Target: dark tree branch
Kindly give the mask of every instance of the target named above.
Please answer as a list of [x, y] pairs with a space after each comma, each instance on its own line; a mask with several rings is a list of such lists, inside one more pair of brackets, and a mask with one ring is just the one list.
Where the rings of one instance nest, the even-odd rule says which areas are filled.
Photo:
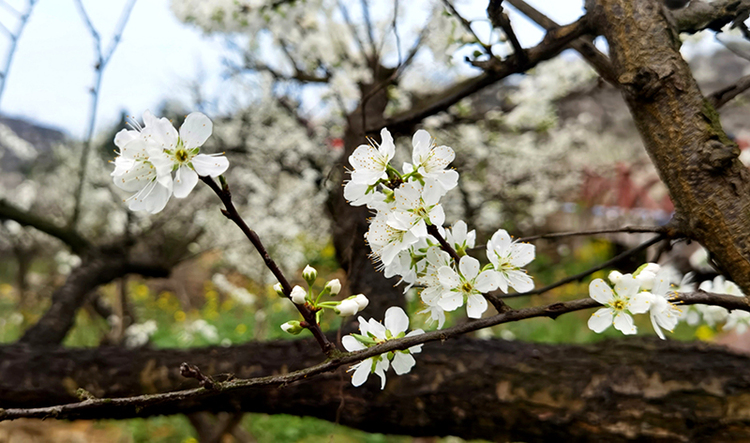
[[[584, 38], [580, 38], [571, 42], [570, 46], [582, 55], [603, 79], [611, 84], [616, 85], [617, 80], [613, 72], [611, 64], [607, 56], [602, 53], [594, 46], [593, 42]], [[558, 28], [558, 24], [522, 0], [504, 0], [506, 1], [527, 17], [548, 31]], [[490, 6], [496, 3], [500, 4], [503, 0], [491, 0]]]
[[715, 0], [710, 3], [703, 1], [691, 1], [688, 7], [672, 12], [677, 27], [680, 31], [693, 34], [705, 29], [711, 29], [718, 32], [723, 26], [733, 21], [735, 17], [743, 13], [750, 11], [750, 0]]
[[[647, 0], [598, 0], [595, 5], [589, 4], [589, 14], [608, 41], [613, 66], [618, 75], [620, 88], [651, 158], [675, 205], [674, 226], [710, 250], [722, 273], [739, 285], [746, 293], [750, 292], [750, 207], [750, 172], [738, 159], [740, 151], [736, 144], [728, 138], [721, 126], [718, 113], [702, 94], [687, 64], [679, 51], [679, 38], [661, 4]], [[734, 11], [746, 2], [734, 1]], [[717, 2], [709, 5], [719, 7], [727, 2]]]
[[741, 78], [733, 84], [710, 94], [707, 98], [714, 108], [719, 109], [727, 103], [750, 88], [750, 74]]
[[598, 271], [615, 265], [624, 259], [645, 250], [649, 247], [669, 237], [664, 234], [659, 234], [651, 239], [608, 260], [578, 274], [572, 275], [544, 287], [523, 293], [516, 293], [499, 295], [500, 298], [513, 298], [534, 295], [539, 295], [566, 284], [581, 280]]
[[505, 34], [518, 57], [517, 59], [519, 64], [524, 65], [528, 62], [524, 49], [521, 45], [513, 29], [509, 17], [503, 12], [502, 0], [498, 1], [490, 1], [489, 5], [487, 8], [487, 14], [492, 24], [496, 28], [500, 28]]
[[[545, 441], [553, 434], [579, 435], [582, 441], [594, 441], [606, 433], [608, 441], [624, 441], [636, 434], [608, 424], [616, 423], [644, 431], [643, 421], [658, 423], [679, 435], [694, 436], [729, 431], [748, 420], [743, 413], [727, 413], [727, 405], [741, 400], [750, 385], [748, 377], [739, 376], [749, 360], [707, 345], [653, 340], [644, 345], [632, 340], [620, 340], [587, 347], [514, 343], [499, 341], [443, 340], [494, 324], [536, 317], [554, 318], [566, 312], [599, 307], [598, 303], [590, 298], [513, 311], [443, 330], [401, 339], [315, 365], [319, 355], [310, 348], [308, 340], [256, 343], [236, 347], [181, 350], [160, 350], [108, 348], [71, 350], [51, 347], [34, 351], [17, 345], [0, 347], [0, 394], [0, 420], [27, 418], [84, 419], [123, 418], [202, 411], [245, 411], [310, 415], [331, 420], [342, 411], [340, 423], [366, 430], [414, 435], [459, 435], [465, 438], [503, 439]], [[408, 375], [389, 379], [387, 390], [350, 387], [348, 381], [328, 372], [376, 354], [431, 342], [417, 358], [417, 367]], [[183, 359], [214, 369], [208, 376], [217, 381], [211, 388], [202, 387], [156, 394], [154, 390], [180, 388], [183, 380], [177, 371]], [[705, 293], [692, 293], [679, 295], [682, 303], [717, 303], [732, 309], [750, 310], [745, 298]], [[712, 400], [698, 415], [685, 413], [706, 395]], [[350, 403], [341, 411], [338, 391], [347, 398], [366, 397], [367, 401]], [[35, 365], [41, 352], [46, 363], [32, 371], [18, 370]], [[75, 400], [76, 389], [92, 393], [82, 401]], [[25, 392], [23, 383], [36, 383], [37, 389]], [[650, 414], [628, 415], [646, 406]], [[232, 380], [231, 373], [257, 378]], [[528, 431], [542, 425], [545, 432]], [[374, 413], [388, 409], [394, 414]], [[602, 430], [592, 433], [590, 425]], [[690, 393], [682, 402], [681, 393]], [[73, 401], [55, 406], [39, 406]]]
[[[233, 204], [230, 190], [227, 184], [223, 181], [221, 189], [211, 177], [204, 176], [200, 176], [201, 180], [208, 185], [221, 200], [225, 207], [221, 212], [225, 217], [233, 222], [239, 227], [261, 256], [268, 268], [280, 284], [286, 297], [290, 298], [292, 287], [277, 264], [271, 258], [256, 232], [249, 228]], [[326, 356], [333, 357], [337, 351], [334, 344], [329, 341], [322, 331], [316, 319], [316, 311], [312, 310], [307, 304], [303, 305], [293, 303], [304, 319], [303, 326], [310, 330], [323, 352]]]
[[82, 263], [71, 271], [64, 284], [53, 292], [50, 307], [38, 321], [24, 333], [19, 342], [36, 346], [52, 345], [61, 343], [74, 323], [76, 313], [80, 307], [87, 299], [89, 293], [99, 286], [131, 273], [152, 277], [167, 277], [171, 269], [171, 265], [162, 263], [155, 258], [153, 262], [130, 259], [128, 251], [120, 246], [110, 246], [90, 250], [82, 258]]
[[0, 199], [0, 220], [12, 220], [24, 226], [29, 226], [47, 234], [60, 240], [68, 246], [75, 254], [82, 255], [91, 247], [90, 243], [73, 229], [68, 227], [61, 227], [47, 220], [30, 213], [21, 210], [4, 199]]
[[627, 227], [618, 228], [591, 230], [558, 233], [542, 234], [533, 236], [517, 238], [517, 241], [522, 242], [528, 242], [540, 239], [555, 239], [576, 236], [592, 236], [601, 234], [616, 233], [656, 233], [667, 234], [670, 238], [674, 238], [678, 237], [677, 233], [665, 226], [656, 227], [638, 226], [625, 226]]
[[[510, 75], [527, 70], [542, 61], [547, 60], [557, 55], [572, 41], [590, 31], [586, 19], [580, 19], [572, 24], [560, 27], [548, 32], [546, 36], [540, 44], [527, 50], [528, 62], [524, 67], [517, 63], [515, 54], [502, 62], [494, 58], [480, 66], [487, 72], [478, 76], [459, 83], [422, 103], [418, 103], [411, 109], [387, 119], [384, 123], [392, 133], [401, 134], [410, 133], [413, 126], [428, 116], [434, 115], [447, 109], [462, 99]], [[367, 133], [375, 132], [383, 126], [377, 126], [370, 123], [366, 129]]]

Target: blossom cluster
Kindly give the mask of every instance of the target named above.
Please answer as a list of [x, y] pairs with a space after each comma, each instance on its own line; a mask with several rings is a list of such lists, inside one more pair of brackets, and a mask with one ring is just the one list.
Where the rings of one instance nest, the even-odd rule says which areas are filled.
[[114, 141], [119, 150], [118, 155], [114, 161], [115, 169], [111, 174], [115, 185], [124, 190], [135, 193], [128, 199], [130, 210], [157, 213], [164, 209], [170, 197], [185, 198], [197, 184], [198, 176], [218, 177], [228, 169], [228, 160], [220, 154], [199, 154], [200, 148], [212, 134], [212, 121], [201, 112], [193, 112], [186, 117], [178, 132], [167, 118], [158, 118], [148, 111], [144, 111], [142, 126], [135, 120], [131, 121], [132, 130], [124, 129], [117, 133]]
[[[385, 314], [384, 325], [374, 319], [367, 321], [362, 317], [358, 317], [360, 334], [350, 334], [342, 338], [342, 343], [346, 350], [350, 352], [360, 351], [382, 343], [388, 340], [418, 335], [425, 332], [419, 328], [406, 334], [409, 325], [409, 319], [405, 312], [400, 307], [389, 307]], [[366, 359], [352, 366], [348, 371], [354, 371], [351, 382], [355, 386], [360, 386], [366, 381], [370, 373], [374, 373], [380, 377], [382, 390], [386, 385], [386, 371], [392, 366], [397, 375], [407, 374], [417, 363], [412, 355], [421, 352], [422, 345], [417, 345], [404, 350], [391, 352]]]
[[[476, 234], [462, 221], [456, 222], [451, 229], [444, 228], [445, 214], [439, 200], [449, 191], [457, 186], [459, 174], [448, 167], [455, 157], [453, 149], [446, 146], [437, 146], [426, 130], [417, 130], [412, 139], [412, 163], [404, 163], [400, 172], [390, 164], [395, 154], [395, 144], [389, 131], [384, 128], [381, 132], [381, 141], [359, 146], [348, 159], [352, 167], [351, 176], [344, 188], [344, 197], [354, 206], [365, 205], [376, 213], [365, 236], [372, 252], [372, 256], [387, 278], [398, 275], [408, 288], [416, 285], [421, 288], [421, 297], [432, 322], [437, 321], [439, 329], [445, 322], [445, 311], [453, 311], [466, 304], [467, 315], [472, 318], [480, 318], [488, 306], [483, 294], [498, 289], [506, 292], [511, 288], [523, 293], [534, 288], [534, 282], [522, 268], [535, 259], [534, 245], [514, 242], [505, 230], [498, 230], [486, 244], [486, 253], [489, 263], [483, 267], [477, 259], [466, 254], [475, 246]], [[451, 256], [439, 241], [444, 239], [460, 258], [457, 263]]]
[[[605, 306], [594, 313], [588, 321], [588, 327], [595, 332], [600, 333], [612, 326], [626, 335], [636, 334], [637, 330], [632, 315], [648, 313], [654, 330], [661, 339], [665, 339], [662, 329], [672, 331], [681, 320], [692, 326], [697, 325], [702, 320], [711, 327], [723, 322], [725, 330], [737, 329], [738, 333], [744, 333], [750, 326], [750, 312], [738, 310], [730, 312], [723, 307], [698, 304], [689, 306], [676, 306], [675, 301], [676, 294], [682, 292], [692, 292], [696, 286], [691, 281], [693, 276], [689, 274], [681, 278], [677, 272], [668, 266], [663, 267], [655, 263], [648, 263], [641, 266], [635, 273], [625, 274], [615, 271], [610, 273], [608, 279], [610, 284], [600, 278], [593, 280], [589, 286], [590, 297]], [[706, 281], [700, 284], [699, 289], [709, 292], [728, 294], [744, 298], [744, 295], [735, 283], [725, 280], [722, 276], [718, 276], [712, 281]]]

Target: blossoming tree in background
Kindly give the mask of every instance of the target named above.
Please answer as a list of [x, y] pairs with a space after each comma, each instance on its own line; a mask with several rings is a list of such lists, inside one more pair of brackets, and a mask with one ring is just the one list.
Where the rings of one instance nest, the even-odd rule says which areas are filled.
[[[94, 288], [125, 275], [164, 276], [186, 255], [192, 242], [226, 243], [227, 261], [249, 275], [260, 275], [299, 315], [275, 327], [313, 340], [254, 344], [168, 355], [146, 349], [116, 351], [136, 361], [159, 361], [159, 394], [128, 382], [127, 372], [116, 372], [127, 393], [92, 379], [92, 372], [109, 374], [107, 363], [87, 362], [100, 370], [70, 374], [31, 371], [39, 397], [10, 389], [25, 384], [11, 373], [4, 377], [9, 395], [0, 417], [121, 418], [206, 410], [284, 412], [316, 416], [363, 429], [391, 433], [539, 441], [558, 435], [594, 440], [674, 435], [687, 440], [716, 430], [743, 439], [745, 415], [734, 410], [748, 383], [725, 373], [727, 367], [744, 367], [746, 358], [670, 341], [619, 346], [614, 342], [589, 347], [534, 345], [452, 338], [500, 324], [594, 309], [587, 323], [592, 335], [612, 328], [627, 335], [636, 334], [640, 315], [662, 339], [682, 320], [745, 330], [749, 316], [744, 290], [750, 289], [747, 210], [750, 181], [734, 144], [721, 129], [715, 109], [740, 87], [704, 98], [678, 51], [675, 34], [723, 25], [750, 10], [745, 2], [694, 2], [686, 9], [672, 12], [653, 0], [599, 0], [589, 2], [586, 17], [560, 27], [521, 0], [492, 1], [487, 12], [493, 31], [485, 39], [451, 2], [431, 4], [426, 20], [413, 33], [402, 18], [418, 10], [413, 3], [357, 4], [322, 2], [174, 2], [177, 16], [208, 31], [249, 35], [237, 72], [254, 71], [268, 88], [261, 105], [242, 113], [254, 123], [249, 129], [233, 119], [190, 112], [178, 132], [170, 121], [145, 113], [142, 123], [117, 133], [114, 172], [91, 172], [87, 183], [120, 188], [107, 207], [151, 213], [125, 216], [123, 233], [101, 244], [86, 234], [102, 211], [85, 207], [77, 224], [65, 225], [3, 200], [1, 216], [63, 240], [82, 260], [52, 297], [50, 310], [20, 338], [24, 349], [44, 349], [62, 342], [72, 325], [72, 317]], [[557, 127], [546, 110], [557, 92], [524, 84], [542, 78], [543, 67], [515, 90], [516, 107], [499, 116], [474, 115], [464, 100], [513, 74], [527, 72], [569, 47], [579, 51], [600, 77], [622, 91], [652, 161], [673, 198], [676, 214], [667, 225], [615, 230], [653, 234], [654, 238], [601, 265], [542, 287], [529, 270], [538, 265], [535, 237], [512, 238], [549, 211], [550, 196], [570, 189], [570, 182], [556, 180], [571, 162], [589, 161], [601, 142]], [[705, 245], [723, 277], [694, 290], [670, 268], [653, 263], [595, 278], [575, 301], [539, 297], [657, 244], [669, 245], [686, 238]], [[332, 279], [320, 286], [312, 265], [301, 271], [308, 288], [293, 284], [292, 274], [306, 263], [284, 257], [289, 218], [307, 227], [313, 238], [328, 227], [346, 280]], [[538, 46], [522, 48], [502, 7], [512, 5], [549, 31]], [[303, 111], [303, 99], [286, 93], [309, 84], [322, 85], [321, 102], [329, 115], [324, 124]], [[56, 377], [75, 381], [83, 390], [78, 402], [42, 383]], [[341, 338], [322, 328], [324, 316], [344, 316]], [[428, 74], [441, 71], [452, 85], [425, 91], [411, 86], [433, 84]], [[0, 358], [16, 369], [27, 355], [10, 346]], [[131, 329], [130, 342], [141, 343], [155, 332], [151, 324]], [[470, 75], [444, 57], [469, 51]], [[679, 405], [701, 402], [702, 394], [711, 399], [699, 416]], [[589, 38], [601, 34], [608, 41], [609, 57], [598, 51]], [[410, 319], [404, 291], [419, 297]], [[506, 231], [500, 221], [509, 214], [519, 215]], [[490, 202], [480, 201], [481, 183], [487, 183]], [[368, 401], [340, 403], [365, 391]], [[45, 359], [65, 359], [71, 351], [60, 350]], [[192, 192], [200, 180], [214, 193]], [[185, 379], [195, 379], [195, 389], [179, 390]], [[508, 142], [498, 124], [517, 133]], [[521, 308], [520, 296], [535, 300]], [[352, 378], [329, 375], [338, 369]], [[613, 360], [623, 370], [610, 373]], [[593, 234], [579, 231], [556, 237]], [[524, 206], [512, 203], [530, 195]], [[213, 335], [200, 323], [194, 329]]]

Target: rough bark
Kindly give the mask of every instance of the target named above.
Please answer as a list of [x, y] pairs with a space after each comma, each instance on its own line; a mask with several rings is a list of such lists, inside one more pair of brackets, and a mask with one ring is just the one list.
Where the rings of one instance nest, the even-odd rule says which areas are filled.
[[[200, 411], [255, 412], [298, 414], [333, 420], [340, 411], [340, 423], [367, 431], [421, 436], [448, 435], [504, 441], [547, 441], [558, 438], [567, 441], [736, 441], [750, 438], [750, 359], [710, 345], [674, 342], [625, 340], [588, 346], [547, 345], [461, 339], [426, 345], [412, 374], [390, 378], [384, 391], [380, 391], [378, 381], [372, 379], [362, 388], [353, 388], [343, 370], [286, 386], [249, 389], [232, 394], [211, 391], [199, 398], [137, 409], [98, 408], [92, 417], [120, 418]], [[33, 407], [79, 401], [74, 392], [81, 387], [97, 397], [146, 394], [195, 386], [195, 381], [180, 377], [178, 367], [183, 360], [197, 365], [208, 375], [252, 377], [282, 373], [320, 362], [320, 352], [312, 341], [287, 341], [243, 345], [230, 348], [210, 348], [186, 350], [66, 349], [56, 348], [40, 349], [17, 345], [0, 347], [0, 408]]]
[[661, 3], [653, 0], [599, 0], [588, 2], [588, 9], [598, 27], [609, 43], [611, 60], [621, 89], [647, 150], [663, 181], [668, 188], [676, 209], [676, 221], [679, 229], [705, 246], [724, 273], [750, 294], [750, 172], [738, 159], [739, 149], [722, 130], [718, 114], [699, 89], [686, 62], [679, 53], [679, 36]]

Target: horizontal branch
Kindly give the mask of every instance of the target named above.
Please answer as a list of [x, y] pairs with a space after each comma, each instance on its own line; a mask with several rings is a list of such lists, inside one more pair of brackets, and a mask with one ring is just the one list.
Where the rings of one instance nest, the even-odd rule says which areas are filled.
[[[669, 228], [660, 226], [656, 227], [640, 226], [625, 226], [627, 227], [592, 230], [576, 231], [557, 233], [551, 233], [519, 238], [515, 241], [526, 242], [542, 239], [553, 239], [570, 237], [575, 236], [590, 236], [602, 234], [617, 233], [660, 233], [667, 234], [671, 231]], [[675, 238], [677, 234], [672, 234], [669, 238]]]
[[598, 271], [614, 265], [626, 258], [638, 253], [659, 242], [668, 238], [665, 234], [660, 234], [645, 242], [635, 247], [625, 251], [620, 254], [585, 271], [562, 279], [556, 282], [541, 288], [522, 293], [516, 293], [499, 295], [500, 298], [512, 298], [535, 295], [539, 295], [566, 284], [581, 280]]
[[[590, 298], [554, 303], [549, 305], [513, 310], [482, 319], [465, 323], [446, 329], [429, 332], [419, 335], [386, 341], [385, 343], [357, 352], [341, 354], [337, 357], [316, 365], [286, 374], [212, 383], [210, 388], [203, 387], [158, 394], [119, 398], [89, 398], [81, 402], [41, 408], [12, 408], [0, 410], [0, 421], [28, 418], [86, 419], [108, 417], [132, 417], [141, 416], [144, 409], [151, 408], [167, 408], [181, 402], [188, 401], [198, 403], [221, 394], [268, 386], [283, 386], [305, 379], [388, 352], [406, 349], [418, 345], [431, 342], [441, 341], [492, 326], [538, 317], [548, 317], [553, 319], [565, 313], [600, 307], [598, 302]], [[711, 304], [750, 312], [750, 305], [746, 298], [720, 294], [714, 294], [700, 291], [695, 293], [679, 294], [675, 300], [682, 304]]]
[[714, 108], [718, 109], [742, 93], [750, 89], [750, 75], [741, 77], [738, 81], [731, 85], [714, 92], [707, 97], [709, 101]]
[[718, 31], [724, 26], [743, 13], [750, 11], [750, 0], [715, 0], [709, 3], [705, 1], [691, 1], [688, 7], [678, 10], [672, 12], [678, 29], [681, 31], [693, 34], [702, 30], [707, 29]]
[[0, 199], [0, 220], [12, 220], [24, 226], [29, 226], [47, 234], [60, 240], [68, 246], [76, 254], [81, 255], [87, 251], [91, 246], [88, 240], [85, 239], [73, 229], [59, 226], [47, 220], [35, 215], [22, 210], [4, 199]]

